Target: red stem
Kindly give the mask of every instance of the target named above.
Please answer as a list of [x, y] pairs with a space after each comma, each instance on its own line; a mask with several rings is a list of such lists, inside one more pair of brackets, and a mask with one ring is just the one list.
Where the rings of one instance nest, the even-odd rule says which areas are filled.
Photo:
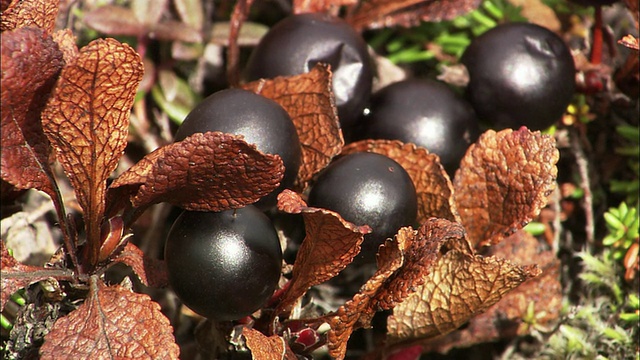
[[595, 6], [595, 22], [593, 28], [593, 34], [591, 58], [591, 63], [595, 65], [600, 64], [602, 60], [603, 36], [603, 29], [602, 10], [602, 6]]

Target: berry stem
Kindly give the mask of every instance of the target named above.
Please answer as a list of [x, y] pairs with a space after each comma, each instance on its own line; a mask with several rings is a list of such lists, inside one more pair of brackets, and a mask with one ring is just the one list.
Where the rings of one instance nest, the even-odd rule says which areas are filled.
[[595, 65], [600, 64], [602, 60], [603, 34], [602, 6], [595, 6], [595, 22], [593, 28], [593, 34], [591, 58], [591, 63]]

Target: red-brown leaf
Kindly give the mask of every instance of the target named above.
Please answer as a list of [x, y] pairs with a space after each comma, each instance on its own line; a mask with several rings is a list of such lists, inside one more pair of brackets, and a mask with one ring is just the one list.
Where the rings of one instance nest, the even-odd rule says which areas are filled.
[[435, 22], [445, 20], [449, 20], [466, 13], [478, 7], [481, 2], [480, 0], [372, 0], [370, 1], [362, 1], [360, 6], [352, 13], [347, 17], [347, 21], [358, 30], [369, 28], [377, 28], [397, 26], [402, 26], [407, 27], [417, 25], [421, 21]]
[[294, 214], [302, 214], [305, 225], [306, 236], [300, 247], [294, 264], [292, 277], [278, 307], [276, 313], [287, 310], [291, 305], [311, 287], [324, 282], [335, 276], [349, 264], [360, 251], [360, 246], [365, 236], [371, 229], [367, 226], [357, 226], [344, 220], [340, 215], [332, 211], [307, 206], [298, 194], [286, 189], [278, 196], [278, 208], [282, 211]]
[[352, 299], [338, 309], [329, 321], [331, 328], [327, 335], [330, 352], [335, 358], [343, 358], [346, 353], [346, 344], [355, 328], [368, 326], [375, 311], [370, 311], [369, 306], [377, 291], [383, 286], [384, 282], [396, 272], [405, 262], [404, 253], [416, 236], [416, 232], [411, 227], [401, 228], [393, 240], [387, 239], [380, 248], [377, 255], [377, 262], [378, 268], [376, 272], [362, 287], [359, 293], [355, 295]]
[[338, 10], [342, 6], [356, 5], [359, 2], [356, 0], [293, 0], [293, 12], [296, 14], [305, 13], [309, 13], [326, 12], [330, 10]]
[[251, 350], [252, 359], [257, 360], [296, 360], [297, 358], [284, 339], [277, 335], [267, 337], [267, 336], [252, 328], [243, 328], [242, 334], [245, 338], [247, 347]]
[[463, 224], [467, 230], [469, 239], [474, 246], [498, 243], [502, 239], [520, 229], [533, 219], [547, 203], [547, 197], [555, 187], [559, 154], [552, 137], [523, 128], [515, 131], [508, 129], [497, 132], [491, 130], [484, 133], [475, 144], [472, 144], [462, 160], [454, 180], [454, 191], [455, 201]]
[[113, 262], [121, 262], [131, 267], [134, 272], [145, 286], [160, 288], [168, 285], [168, 276], [165, 262], [161, 260], [147, 257], [138, 247], [131, 243], [127, 243], [124, 248], [113, 260]]
[[90, 254], [90, 262], [95, 265], [100, 238], [100, 226], [104, 215], [106, 184], [107, 179], [116, 167], [127, 144], [128, 127], [130, 111], [139, 83], [142, 78], [143, 68], [139, 55], [129, 46], [112, 39], [98, 39], [82, 48], [75, 62], [63, 69], [53, 94], [42, 115], [42, 120], [44, 131], [57, 153], [57, 157], [74, 188], [78, 202], [84, 211], [88, 245], [96, 250]]
[[422, 148], [410, 143], [403, 143], [399, 141], [387, 140], [362, 140], [348, 145], [343, 148], [342, 155], [358, 152], [373, 152], [384, 155], [398, 162], [407, 172], [415, 185], [418, 202], [418, 210], [417, 223], [422, 223], [432, 216], [458, 222], [460, 221], [453, 199], [453, 186], [437, 155], [429, 153], [427, 149]]
[[425, 279], [424, 284], [420, 286], [402, 302], [393, 309], [393, 315], [388, 318], [387, 326], [388, 336], [387, 340], [389, 345], [407, 346], [435, 336], [446, 334], [454, 330], [501, 299], [508, 292], [527, 280], [540, 274], [540, 269], [535, 266], [518, 266], [502, 258], [475, 256], [471, 249], [458, 248], [450, 250], [441, 256]]
[[507, 340], [516, 336], [523, 336], [529, 334], [533, 329], [527, 327], [522, 321], [527, 315], [528, 308], [533, 304], [535, 313], [535, 326], [551, 328], [559, 317], [562, 304], [562, 286], [559, 279], [560, 262], [552, 250], [542, 250], [539, 241], [531, 235], [521, 230], [498, 244], [488, 248], [490, 255], [509, 259], [515, 262], [523, 264], [536, 264], [543, 270], [541, 275], [524, 283], [505, 295], [499, 302], [492, 306], [485, 312], [470, 319], [468, 326], [444, 336], [428, 339], [420, 343], [425, 352], [437, 351], [444, 354], [453, 348], [467, 347], [475, 344]]
[[468, 252], [472, 251], [464, 236], [464, 230], [459, 224], [443, 219], [431, 218], [424, 223], [416, 233], [410, 228], [402, 228], [393, 241], [387, 240], [379, 253], [379, 269], [374, 275], [349, 302], [342, 306], [330, 320], [331, 329], [328, 335], [330, 355], [340, 359], [345, 357], [347, 341], [352, 331], [361, 327], [368, 327], [376, 311], [391, 309], [406, 298], [422, 284], [435, 266], [444, 251], [455, 249]]
[[45, 192], [55, 199], [55, 186], [50, 166], [52, 160], [49, 142], [44, 134], [40, 120], [40, 113], [46, 103], [48, 96], [63, 65], [62, 55], [53, 39], [38, 28], [25, 28], [3, 33], [1, 39], [2, 46], [1, 65], [2, 69], [1, 92], [1, 113], [2, 139], [0, 152], [2, 178], [19, 188], [35, 188]]
[[5, 304], [13, 293], [18, 290], [38, 281], [46, 279], [50, 276], [47, 273], [48, 269], [39, 267], [24, 265], [20, 263], [10, 255], [5, 246], [4, 241], [0, 241], [0, 260], [1, 264], [0, 279], [1, 288], [0, 297], [0, 313], [3, 309]]
[[278, 102], [289, 114], [292, 119], [297, 130], [302, 148], [302, 163], [296, 181], [296, 189], [302, 190], [315, 174], [329, 164], [333, 157], [340, 153], [344, 142], [337, 115], [331, 84], [332, 74], [328, 65], [318, 64], [309, 72], [299, 75], [259, 80], [246, 84], [242, 87]]
[[161, 313], [160, 306], [146, 295], [134, 293], [120, 286], [112, 286], [108, 287], [95, 277], [92, 277], [89, 296], [80, 307], [68, 315], [57, 320], [50, 333], [46, 335], [44, 343], [40, 350], [41, 359], [58, 359], [62, 358], [77, 359], [178, 359], [179, 349], [175, 342], [173, 331], [168, 319]]
[[40, 28], [49, 34], [53, 31], [59, 7], [59, 0], [23, 0], [19, 1], [13, 1], [6, 10], [1, 13], [0, 30], [5, 31], [30, 26]]
[[79, 50], [76, 44], [76, 40], [75, 36], [70, 29], [63, 29], [52, 33], [53, 40], [57, 43], [60, 50], [62, 52], [64, 61], [66, 65], [73, 64], [76, 60], [79, 54]]
[[143, 207], [160, 202], [168, 202], [189, 210], [206, 211], [220, 211], [251, 204], [278, 187], [284, 172], [284, 166], [279, 156], [261, 153], [252, 145], [245, 142], [242, 137], [218, 132], [195, 133], [181, 141], [160, 148], [145, 157], [115, 180], [110, 187], [110, 199], [116, 201], [119, 196], [130, 196], [131, 204], [135, 207]]

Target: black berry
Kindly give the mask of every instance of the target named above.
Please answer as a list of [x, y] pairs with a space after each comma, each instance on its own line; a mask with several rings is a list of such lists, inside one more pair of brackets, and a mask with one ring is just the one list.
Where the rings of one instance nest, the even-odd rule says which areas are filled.
[[285, 166], [285, 174], [280, 187], [270, 194], [260, 200], [257, 204], [261, 209], [265, 210], [275, 205], [277, 195], [282, 189], [291, 187], [295, 181], [301, 161], [301, 148], [297, 132], [293, 123], [287, 112], [276, 102], [249, 91], [238, 89], [228, 89], [214, 93], [206, 98], [190, 112], [177, 131], [174, 140], [179, 141], [196, 132], [218, 131], [244, 136], [245, 141], [256, 145], [257, 149], [265, 153], [276, 154], [282, 158]]
[[246, 77], [249, 81], [261, 78], [272, 78], [278, 76], [296, 75], [308, 72], [316, 63], [329, 63], [333, 74], [333, 90], [342, 128], [350, 128], [352, 124], [359, 116], [366, 105], [371, 91], [373, 73], [367, 46], [361, 36], [347, 23], [341, 19], [320, 13], [310, 13], [291, 16], [277, 23], [261, 40], [250, 56], [246, 69]]
[[309, 193], [308, 205], [332, 210], [338, 213], [346, 220], [359, 225], [369, 225], [373, 231], [365, 237], [363, 247], [363, 255], [373, 260], [371, 254], [375, 254], [379, 245], [387, 238], [394, 236], [400, 227], [415, 224], [417, 211], [417, 196], [413, 182], [402, 166], [395, 161], [383, 155], [366, 152], [347, 155], [331, 163], [326, 169], [322, 171]]
[[369, 113], [362, 118], [357, 133], [359, 139], [389, 139], [412, 143], [425, 148], [438, 155], [445, 169], [451, 174], [456, 170], [468, 146], [476, 140], [480, 132], [478, 121], [471, 105], [459, 96], [445, 84], [436, 81], [412, 79], [394, 83], [378, 91], [372, 96]]
[[168, 235], [165, 248], [165, 259], [168, 269], [170, 285], [182, 302], [200, 315], [219, 321], [235, 320], [249, 315], [263, 306], [273, 293], [279, 280], [282, 261], [282, 252], [277, 234], [268, 217], [253, 205], [240, 209], [217, 212], [195, 212], [185, 211], [175, 221]]
[[575, 65], [569, 49], [561, 38], [546, 28], [531, 23], [508, 23], [496, 27], [474, 39], [460, 60], [468, 68], [470, 80], [467, 90], [468, 97], [478, 116], [500, 128], [506, 127], [517, 128], [524, 126], [534, 130], [545, 129], [560, 119], [574, 94], [575, 84]]

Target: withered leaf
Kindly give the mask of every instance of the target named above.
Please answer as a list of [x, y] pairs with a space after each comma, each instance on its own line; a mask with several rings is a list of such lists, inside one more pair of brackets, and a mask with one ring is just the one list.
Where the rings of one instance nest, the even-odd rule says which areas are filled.
[[197, 42], [202, 41], [202, 37], [199, 31], [181, 22], [169, 20], [158, 21], [164, 7], [157, 1], [152, 2], [144, 1], [133, 2], [134, 5], [140, 3], [145, 4], [144, 8], [137, 8], [131, 9], [116, 5], [105, 5], [89, 11], [84, 17], [84, 21], [92, 28], [106, 34], [113, 35], [146, 36], [156, 39], [165, 40], [180, 40], [188, 42]]
[[293, 0], [293, 13], [298, 14], [305, 13], [309, 13], [326, 12], [333, 9], [337, 9], [342, 6], [356, 5], [359, 2], [356, 0]]
[[242, 333], [246, 340], [246, 345], [251, 351], [252, 359], [257, 360], [296, 360], [297, 358], [284, 339], [277, 335], [267, 337], [267, 336], [252, 328], [243, 328]]
[[339, 154], [344, 144], [344, 140], [340, 128], [331, 85], [332, 74], [328, 65], [318, 64], [310, 72], [299, 75], [260, 80], [245, 84], [243, 88], [249, 90], [278, 102], [289, 114], [296, 127], [302, 148], [302, 163], [296, 181], [296, 189], [302, 190], [313, 176], [320, 170], [327, 166], [334, 156]]
[[332, 211], [307, 206], [298, 194], [286, 188], [278, 197], [278, 209], [293, 214], [302, 214], [304, 220], [306, 235], [298, 251], [293, 268], [292, 277], [285, 292], [282, 297], [276, 312], [287, 311], [290, 306], [311, 287], [324, 282], [335, 276], [349, 264], [360, 251], [360, 247], [365, 235], [372, 230], [367, 226], [357, 226], [344, 220], [340, 215]]
[[4, 308], [4, 306], [12, 294], [16, 291], [38, 281], [46, 279], [51, 276], [48, 273], [49, 269], [21, 264], [12, 256], [9, 253], [5, 246], [4, 241], [0, 241], [0, 260], [1, 264], [0, 277], [1, 290], [0, 295], [0, 313]]
[[57, 43], [59, 48], [62, 53], [65, 64], [71, 64], [75, 62], [79, 54], [79, 50], [76, 44], [76, 40], [75, 36], [70, 29], [63, 29], [52, 33], [53, 40]]
[[117, 201], [118, 197], [129, 196], [133, 207], [143, 207], [160, 202], [168, 202], [188, 210], [205, 211], [220, 211], [250, 204], [277, 188], [283, 176], [284, 166], [279, 156], [261, 153], [255, 146], [247, 143], [239, 136], [217, 132], [195, 133], [179, 142], [164, 146], [149, 154], [115, 180], [110, 187], [110, 199]]
[[481, 135], [478, 141], [470, 147], [462, 160], [454, 180], [454, 198], [463, 224], [467, 230], [469, 239], [474, 246], [479, 246], [496, 243], [520, 229], [535, 217], [546, 204], [548, 196], [555, 187], [555, 183], [559, 153], [552, 137], [523, 128], [517, 130], [507, 129], [497, 132], [490, 130]]
[[139, 55], [129, 46], [112, 39], [98, 39], [83, 47], [74, 63], [64, 68], [52, 95], [42, 115], [43, 130], [57, 153], [57, 157], [74, 188], [78, 202], [84, 211], [88, 243], [95, 248], [96, 252], [90, 255], [91, 262], [95, 264], [100, 236], [100, 225], [103, 218], [106, 187], [106, 180], [115, 168], [127, 144], [128, 121], [138, 84], [142, 78], [143, 68]]
[[46, 335], [44, 343], [40, 350], [41, 359], [79, 358], [95, 359], [177, 359], [179, 352], [169, 320], [160, 312], [160, 306], [145, 295], [132, 292], [120, 286], [106, 286], [94, 276], [91, 280], [90, 293], [85, 302], [77, 309], [68, 315], [57, 320], [50, 333]]
[[138, 247], [131, 243], [127, 243], [124, 248], [113, 260], [114, 263], [119, 262], [126, 264], [131, 268], [145, 286], [148, 286], [158, 288], [166, 287], [168, 284], [168, 276], [165, 261], [147, 257]]
[[496, 303], [502, 296], [528, 279], [540, 275], [540, 269], [534, 266], [518, 266], [504, 259], [493, 257], [482, 257], [462, 248], [452, 249], [442, 255], [426, 278], [424, 284], [393, 309], [393, 315], [388, 318], [387, 327], [387, 340], [390, 345], [400, 344], [406, 346], [421, 340], [450, 332], [465, 323], [472, 317]]
[[5, 32], [1, 38], [2, 49], [1, 62], [2, 73], [1, 88], [1, 117], [2, 135], [0, 156], [2, 178], [19, 188], [35, 188], [48, 194], [55, 200], [55, 185], [50, 166], [52, 160], [49, 142], [44, 134], [40, 120], [40, 113], [46, 103], [49, 94], [63, 65], [62, 55], [53, 39], [38, 28], [24, 28]]
[[87, 12], [84, 16], [84, 22], [90, 27], [105, 34], [114, 35], [126, 35], [135, 36], [142, 35], [146, 32], [145, 25], [139, 20], [131, 9], [116, 5], [104, 5]]
[[404, 143], [392, 140], [363, 140], [349, 144], [343, 148], [342, 154], [344, 155], [356, 152], [373, 152], [384, 155], [396, 161], [407, 171], [415, 186], [418, 199], [418, 211], [417, 222], [421, 223], [431, 217], [435, 217], [460, 222], [453, 198], [453, 186], [437, 155], [429, 153], [427, 149], [422, 148], [410, 143]]
[[559, 268], [560, 262], [552, 250], [542, 250], [537, 239], [522, 229], [496, 245], [488, 248], [490, 255], [507, 259], [522, 264], [537, 264], [542, 270], [541, 275], [524, 283], [508, 293], [498, 302], [483, 313], [470, 319], [467, 326], [443, 336], [427, 339], [421, 343], [424, 352], [435, 351], [445, 353], [454, 348], [466, 347], [476, 344], [497, 341], [527, 334], [534, 330], [527, 327], [523, 320], [527, 315], [528, 308], [533, 304], [535, 313], [535, 326], [541, 327], [552, 328], [560, 313], [562, 298], [562, 287], [559, 281]]
[[12, 1], [6, 10], [2, 11], [0, 23], [0, 31], [6, 31], [30, 26], [40, 28], [49, 34], [53, 31], [59, 7], [59, 0], [22, 0], [20, 1]]
[[346, 345], [352, 331], [361, 327], [368, 327], [376, 311], [391, 309], [403, 300], [425, 281], [443, 252], [450, 249], [463, 249], [467, 251], [472, 251], [464, 237], [464, 229], [458, 224], [444, 219], [430, 218], [415, 232], [410, 228], [402, 228], [393, 241], [388, 239], [380, 249], [378, 257], [378, 270], [353, 298], [340, 308], [330, 320], [331, 329], [328, 335], [328, 344], [330, 355], [339, 359], [344, 358], [346, 351]]
[[352, 299], [339, 308], [330, 319], [329, 322], [331, 328], [327, 335], [329, 347], [332, 356], [336, 358], [344, 358], [346, 351], [346, 345], [353, 331], [359, 326], [366, 327], [370, 322], [372, 317], [375, 312], [366, 312], [372, 299], [383, 284], [386, 279], [393, 275], [394, 272], [404, 264], [404, 252], [417, 233], [410, 227], [400, 229], [394, 239], [387, 239], [383, 245], [379, 248], [377, 255], [377, 262], [378, 268], [376, 272], [362, 287], [359, 293]]
[[373, 0], [369, 1], [362, 1], [357, 9], [347, 16], [346, 20], [355, 28], [359, 30], [367, 28], [373, 29], [385, 27], [400, 26], [408, 27], [417, 25], [421, 21], [427, 21], [434, 22], [453, 19], [453, 18], [466, 13], [478, 7], [481, 2], [480, 0]]

